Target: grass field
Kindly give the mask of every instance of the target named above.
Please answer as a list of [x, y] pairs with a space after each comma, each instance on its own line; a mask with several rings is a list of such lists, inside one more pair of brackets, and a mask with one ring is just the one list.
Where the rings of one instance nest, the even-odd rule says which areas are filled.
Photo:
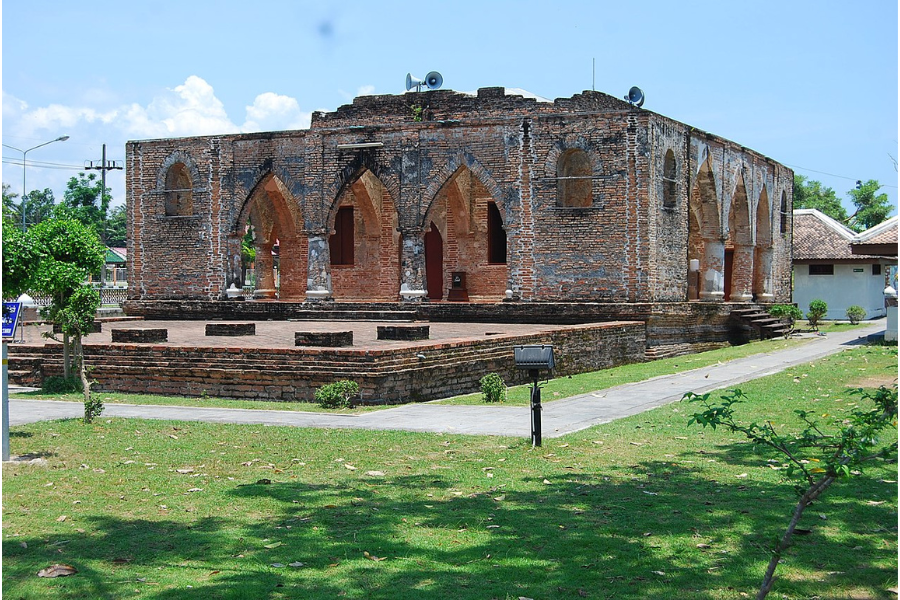
[[[536, 450], [522, 439], [147, 421], [101, 418], [89, 427], [74, 419], [12, 428], [11, 451], [36, 460], [3, 465], [3, 598], [346, 598], [505, 599], [509, 598], [722, 599], [753, 597], [762, 577], [773, 538], [783, 531], [795, 501], [792, 485], [782, 478], [781, 461], [724, 432], [686, 426], [694, 406], [679, 403], [553, 440]], [[806, 515], [799, 526], [808, 531], [785, 556], [771, 599], [897, 598], [897, 464], [872, 463], [862, 476], [838, 482]], [[752, 399], [745, 407], [747, 420], [769, 419], [788, 432], [796, 422], [792, 411], [801, 407], [838, 417], [863, 401], [850, 389], [896, 382], [897, 349], [870, 345], [740, 386]], [[37, 571], [54, 563], [73, 565], [79, 573], [58, 579], [37, 578]]]

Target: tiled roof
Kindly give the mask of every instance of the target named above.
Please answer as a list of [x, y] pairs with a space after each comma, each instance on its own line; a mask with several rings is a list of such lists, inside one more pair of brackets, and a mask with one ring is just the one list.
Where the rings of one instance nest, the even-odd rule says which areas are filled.
[[850, 243], [855, 235], [853, 231], [815, 209], [802, 209], [793, 211], [793, 261], [804, 260], [827, 260], [858, 259], [863, 257], [851, 254]]
[[896, 246], [898, 242], [898, 217], [895, 216], [857, 235], [853, 242], [854, 246], [861, 247], [872, 245], [891, 245]]

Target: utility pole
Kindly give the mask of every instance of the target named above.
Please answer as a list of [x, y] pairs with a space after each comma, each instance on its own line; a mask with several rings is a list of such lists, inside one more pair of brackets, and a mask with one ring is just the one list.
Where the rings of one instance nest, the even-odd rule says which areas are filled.
[[[100, 201], [102, 207], [106, 192], [106, 172], [109, 170], [122, 170], [123, 168], [121, 161], [107, 161], [106, 156], [106, 144], [102, 144], [102, 157], [101, 161], [87, 161], [85, 164], [85, 170], [101, 170], [101, 194]], [[106, 278], [106, 267], [105, 263], [101, 269], [101, 286], [105, 286]]]

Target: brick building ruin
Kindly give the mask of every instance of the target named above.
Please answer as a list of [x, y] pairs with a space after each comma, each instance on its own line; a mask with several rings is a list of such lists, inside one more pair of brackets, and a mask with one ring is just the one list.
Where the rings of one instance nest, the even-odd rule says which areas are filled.
[[[255, 233], [258, 295], [285, 301], [389, 302], [448, 299], [454, 273], [464, 273], [465, 296], [472, 302], [500, 302], [508, 296], [523, 302], [678, 303], [696, 299], [715, 302], [790, 301], [792, 171], [740, 145], [594, 91], [551, 102], [505, 94], [503, 88], [482, 88], [475, 96], [441, 90], [393, 96], [363, 96], [331, 113], [314, 113], [308, 130], [128, 142], [126, 151], [130, 300], [224, 300], [230, 284], [241, 286], [241, 241], [249, 222]], [[688, 289], [691, 259], [700, 271], [698, 290]], [[280, 286], [275, 285], [272, 248], [277, 246]]]

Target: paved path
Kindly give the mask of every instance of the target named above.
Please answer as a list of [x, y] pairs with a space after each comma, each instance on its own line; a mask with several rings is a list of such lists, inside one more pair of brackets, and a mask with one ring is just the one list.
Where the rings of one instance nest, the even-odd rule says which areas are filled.
[[[755, 355], [721, 364], [598, 391], [543, 404], [542, 421], [543, 438], [552, 438], [641, 412], [679, 400], [688, 391], [699, 393], [734, 386], [746, 381], [779, 372], [794, 365], [810, 362], [865, 342], [868, 336], [884, 331], [884, 319], [862, 328], [815, 337], [805, 344], [785, 350]], [[355, 415], [340, 415], [306, 412], [113, 404], [106, 405], [103, 417], [116, 417], [294, 426], [300, 427], [419, 431], [482, 435], [502, 435], [531, 438], [530, 407], [492, 406], [448, 406], [435, 403], [402, 405], [396, 408]], [[81, 403], [37, 400], [10, 400], [10, 424], [14, 426], [41, 420], [81, 417], [84, 413]]]

